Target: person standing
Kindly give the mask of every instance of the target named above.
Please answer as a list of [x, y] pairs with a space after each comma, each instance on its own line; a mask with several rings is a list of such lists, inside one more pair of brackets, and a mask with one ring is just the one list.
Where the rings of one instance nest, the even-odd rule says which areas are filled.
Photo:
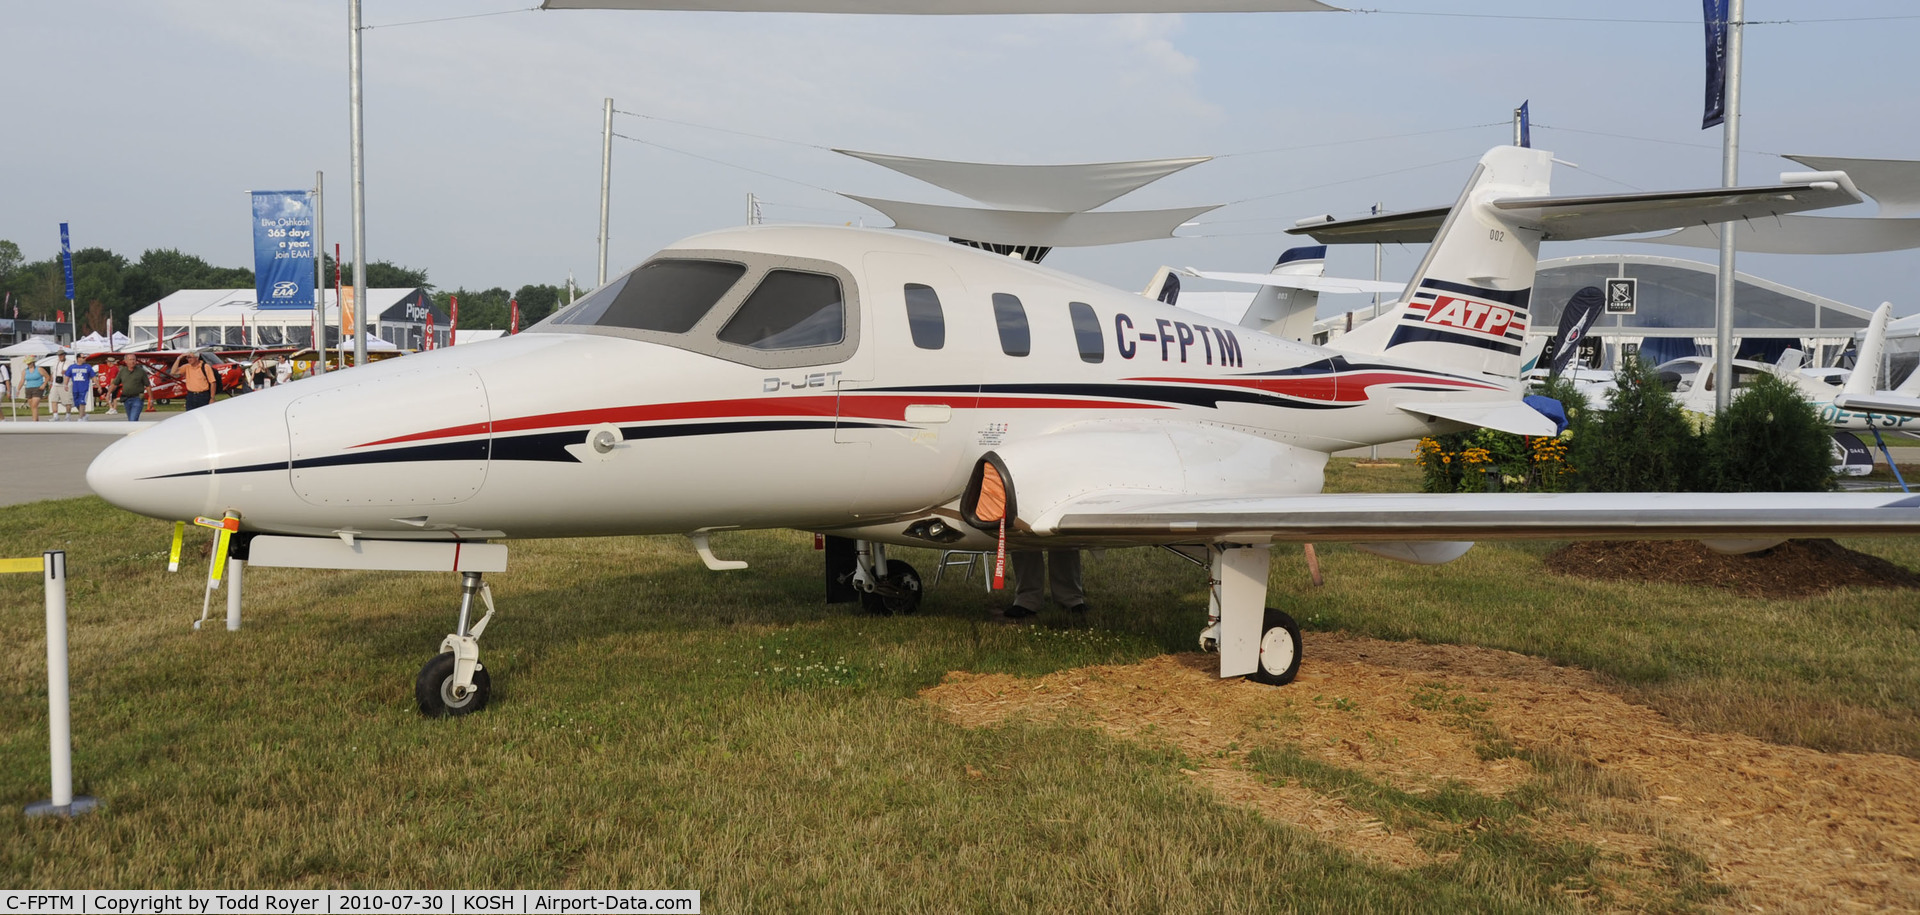
[[66, 353], [61, 353], [56, 356], [55, 363], [51, 370], [51, 412], [55, 421], [64, 420], [73, 405], [73, 400], [67, 372], [71, 367]]
[[37, 357], [28, 357], [21, 379], [22, 397], [27, 400], [33, 421], [38, 422], [38, 411], [41, 400], [46, 396], [51, 385], [51, 375], [39, 367]]
[[205, 363], [198, 352], [189, 352], [177, 359], [169, 371], [181, 379], [185, 389], [184, 409], [190, 411], [210, 404], [218, 384], [218, 378], [212, 367]]
[[83, 422], [87, 420], [95, 372], [93, 366], [83, 359], [76, 357], [75, 361], [64, 368], [65, 382], [70, 391], [70, 398], [78, 420]]
[[1088, 608], [1082, 584], [1081, 556], [1079, 550], [1050, 550], [1046, 551], [1013, 551], [1011, 560], [1017, 586], [1014, 603], [1002, 612], [1007, 619], [1023, 619], [1035, 616], [1044, 603], [1049, 587], [1054, 600], [1075, 614], [1084, 614]]
[[132, 422], [138, 422], [144, 405], [144, 398], [149, 384], [149, 370], [134, 356], [130, 354], [123, 357], [123, 365], [115, 379], [122, 405], [128, 420]]

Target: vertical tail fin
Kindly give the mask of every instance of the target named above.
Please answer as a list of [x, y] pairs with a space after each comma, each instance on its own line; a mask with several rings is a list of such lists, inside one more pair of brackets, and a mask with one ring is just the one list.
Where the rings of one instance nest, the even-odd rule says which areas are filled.
[[[1285, 339], [1304, 341], [1312, 337], [1319, 293], [1308, 289], [1273, 286], [1262, 286], [1254, 297], [1246, 314], [1239, 323]], [[1325, 245], [1290, 248], [1284, 251], [1268, 275], [1320, 277], [1324, 275], [1327, 249]]]
[[1529, 316], [1529, 304], [1541, 235], [1539, 228], [1523, 225], [1521, 218], [1491, 205], [1498, 198], [1545, 196], [1549, 188], [1551, 153], [1518, 147], [1497, 147], [1485, 155], [1441, 227], [1400, 301], [1378, 318], [1328, 345], [1349, 352], [1390, 357], [1445, 371], [1518, 377]]

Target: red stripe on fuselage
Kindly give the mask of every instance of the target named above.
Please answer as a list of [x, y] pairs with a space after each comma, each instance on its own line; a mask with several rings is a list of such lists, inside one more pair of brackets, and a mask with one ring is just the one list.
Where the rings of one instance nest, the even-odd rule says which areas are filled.
[[908, 405], [945, 405], [958, 409], [1171, 409], [1169, 405], [1093, 399], [991, 396], [949, 393], [924, 395], [868, 394], [846, 391], [847, 409], [841, 412], [837, 396], [772, 397], [640, 405], [536, 415], [425, 431], [365, 443], [356, 447], [370, 447], [478, 435], [507, 433], [602, 424], [624, 424], [680, 420], [734, 418], [751, 416], [844, 418], [903, 421]]
[[1457, 379], [1407, 373], [1374, 371], [1354, 374], [1298, 377], [1250, 377], [1201, 379], [1162, 377], [1131, 378], [1127, 380], [1138, 381], [1230, 386], [1256, 389], [1286, 396], [1331, 403], [1354, 403], [1368, 400], [1367, 390], [1372, 386], [1394, 384], [1440, 385], [1467, 390], [1500, 390], [1497, 386]]

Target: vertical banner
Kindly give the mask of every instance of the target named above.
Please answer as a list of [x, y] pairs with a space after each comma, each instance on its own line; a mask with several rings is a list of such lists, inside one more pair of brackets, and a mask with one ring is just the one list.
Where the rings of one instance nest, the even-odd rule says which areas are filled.
[[425, 334], [423, 344], [424, 350], [433, 350], [435, 347], [435, 322], [433, 313], [429, 310], [425, 318]]
[[1722, 124], [1725, 116], [1726, 82], [1729, 26], [1728, 21], [1728, 0], [1703, 0], [1705, 35], [1705, 59], [1706, 63], [1705, 100], [1702, 129]]
[[71, 301], [75, 298], [75, 287], [70, 243], [69, 238], [69, 224], [62, 222], [60, 226], [60, 250], [65, 282], [65, 298]]
[[311, 309], [313, 301], [314, 250], [313, 241], [314, 220], [311, 191], [252, 191], [252, 204], [257, 306], [262, 309]]
[[1519, 146], [1523, 148], [1531, 148], [1530, 127], [1530, 100], [1523, 100], [1522, 104], [1516, 111], [1519, 128]]
[[510, 300], [510, 312], [509, 321], [510, 325], [508, 334], [513, 335], [517, 334], [519, 329], [519, 311], [516, 297]]
[[451, 310], [449, 332], [449, 346], [454, 346], [457, 342], [457, 332], [459, 313], [457, 296], [450, 296]]
[[353, 336], [356, 331], [355, 319], [356, 307], [356, 295], [354, 287], [341, 287], [339, 291], [341, 306], [341, 339], [343, 347], [347, 339]]

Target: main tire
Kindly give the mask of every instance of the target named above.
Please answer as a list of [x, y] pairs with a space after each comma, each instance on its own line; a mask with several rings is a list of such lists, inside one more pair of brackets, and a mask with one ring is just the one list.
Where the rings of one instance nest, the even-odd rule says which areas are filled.
[[490, 696], [490, 674], [483, 668], [477, 667], [473, 673], [471, 690], [464, 696], [453, 696], [455, 656], [452, 652], [444, 652], [429, 661], [421, 670], [416, 680], [416, 699], [421, 713], [427, 717], [440, 718], [464, 716], [484, 709]]
[[862, 593], [860, 597], [863, 608], [868, 612], [877, 615], [910, 614], [916, 611], [921, 601], [922, 593], [922, 581], [918, 572], [905, 562], [890, 559], [887, 564], [888, 571], [877, 591]]
[[1269, 607], [1265, 611], [1259, 648], [1259, 658], [1255, 672], [1247, 675], [1247, 679], [1259, 683], [1278, 686], [1290, 683], [1297, 677], [1302, 654], [1302, 644], [1299, 627], [1290, 615], [1281, 610]]

